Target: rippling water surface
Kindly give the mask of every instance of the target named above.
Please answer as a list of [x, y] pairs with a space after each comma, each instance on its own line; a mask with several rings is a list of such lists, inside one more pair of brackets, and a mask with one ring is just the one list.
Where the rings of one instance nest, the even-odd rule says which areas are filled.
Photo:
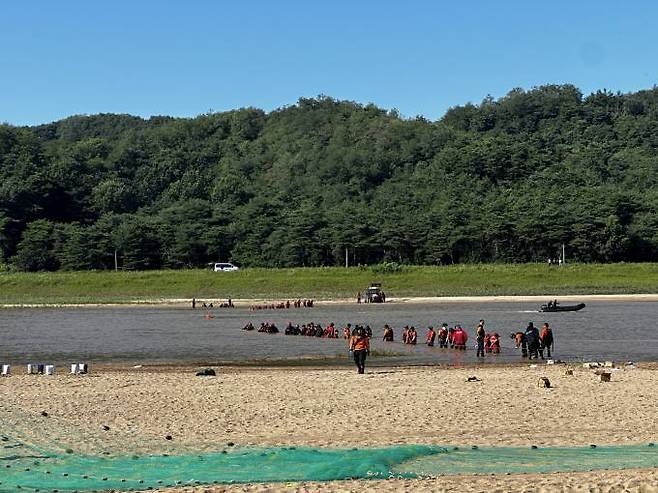
[[[382, 364], [455, 363], [475, 361], [473, 329], [481, 317], [486, 320], [488, 331], [498, 331], [502, 336], [502, 354], [488, 357], [484, 361], [517, 361], [521, 359], [508, 336], [511, 331], [525, 328], [529, 320], [539, 326], [548, 321], [553, 329], [556, 341], [554, 358], [565, 360], [591, 360], [642, 361], [658, 359], [658, 302], [591, 302], [580, 312], [546, 314], [536, 313], [537, 305], [533, 303], [497, 303], [462, 303], [359, 305], [322, 305], [309, 309], [269, 310], [252, 312], [246, 309], [215, 309], [211, 320], [204, 319], [204, 310], [146, 307], [39, 309], [0, 309], [0, 362], [22, 363], [39, 361], [61, 363], [75, 361], [141, 363], [209, 363], [308, 357], [338, 357], [348, 361], [345, 341], [299, 336], [272, 335], [240, 331], [241, 327], [251, 320], [256, 326], [262, 321], [275, 322], [282, 331], [288, 321], [298, 324], [312, 321], [324, 325], [332, 321], [340, 328], [347, 323], [369, 324], [374, 330], [373, 349], [388, 352], [388, 357], [371, 359]], [[459, 323], [470, 332], [469, 349], [466, 353], [425, 347], [423, 343], [428, 325], [440, 326], [443, 321], [451, 325]], [[380, 341], [384, 323], [394, 326], [397, 340], [405, 323], [419, 328], [419, 345], [414, 347]]]

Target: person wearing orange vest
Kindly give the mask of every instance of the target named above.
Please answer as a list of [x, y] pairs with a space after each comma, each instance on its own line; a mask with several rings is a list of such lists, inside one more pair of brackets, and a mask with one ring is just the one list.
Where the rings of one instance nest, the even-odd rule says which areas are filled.
[[407, 336], [407, 344], [416, 345], [417, 341], [417, 332], [414, 326], [412, 326], [409, 330]]
[[544, 324], [540, 333], [540, 343], [539, 352], [542, 359], [544, 359], [544, 348], [547, 352], [547, 357], [551, 359], [551, 351], [553, 347], [554, 343], [554, 339], [552, 331], [548, 323], [544, 323]]
[[365, 373], [365, 366], [366, 356], [370, 354], [370, 349], [369, 340], [363, 327], [358, 327], [355, 334], [350, 338], [350, 353], [351, 351], [359, 374]]
[[490, 342], [491, 352], [495, 354], [501, 353], [500, 352], [500, 338], [498, 333], [494, 332], [490, 337]]
[[486, 332], [484, 339], [484, 352], [486, 353], [490, 353], [492, 352], [491, 341], [491, 334], [487, 333]]
[[347, 340], [349, 340], [351, 336], [351, 324], [348, 324], [344, 327], [343, 332], [343, 338]]
[[427, 346], [432, 347], [434, 346], [434, 342], [436, 337], [436, 332], [435, 332], [433, 327], [429, 326], [427, 334], [426, 341]]
[[521, 348], [522, 352], [522, 357], [524, 358], [528, 357], [527, 340], [524, 332], [519, 331], [510, 333], [510, 338], [515, 340], [515, 348], [517, 349]]
[[465, 350], [468, 337], [467, 333], [463, 329], [462, 327], [458, 325], [454, 332], [453, 337], [454, 348], [458, 350]]

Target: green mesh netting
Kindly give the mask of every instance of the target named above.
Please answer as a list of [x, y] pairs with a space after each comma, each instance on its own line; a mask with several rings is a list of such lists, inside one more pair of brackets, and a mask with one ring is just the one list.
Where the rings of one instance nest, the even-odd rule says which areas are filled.
[[353, 478], [421, 477], [443, 474], [480, 473], [580, 471], [584, 470], [658, 467], [658, 448], [652, 445], [573, 448], [457, 448], [415, 445], [368, 449], [254, 448], [229, 448], [224, 451], [200, 455], [82, 456], [71, 452], [62, 454], [50, 453], [2, 435], [0, 445], [0, 492], [33, 491], [54, 491], [143, 490], [167, 486], [224, 483], [330, 480]]

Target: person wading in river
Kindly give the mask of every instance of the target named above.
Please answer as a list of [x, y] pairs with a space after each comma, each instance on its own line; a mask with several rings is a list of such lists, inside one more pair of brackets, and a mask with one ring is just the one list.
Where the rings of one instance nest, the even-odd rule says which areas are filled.
[[429, 326], [427, 334], [426, 341], [427, 346], [432, 347], [434, 346], [434, 342], [436, 337], [436, 332], [435, 332], [433, 327]]
[[477, 352], [476, 357], [484, 357], [485, 355], [484, 347], [485, 341], [485, 337], [486, 335], [484, 327], [484, 322], [482, 319], [476, 328], [476, 338]]
[[552, 331], [548, 323], [544, 323], [539, 336], [540, 340], [539, 352], [542, 359], [544, 358], [544, 348], [547, 352], [547, 357], [551, 359], [551, 351], [553, 347], [554, 343], [554, 339]]
[[452, 340], [454, 344], [454, 348], [458, 350], [465, 350], [468, 337], [467, 333], [463, 329], [460, 325], [457, 325], [453, 334]]
[[365, 366], [366, 356], [370, 354], [369, 340], [363, 327], [359, 327], [356, 332], [352, 337], [350, 341], [350, 353], [351, 351], [359, 374], [365, 373]]
[[539, 332], [532, 322], [529, 322], [528, 326], [524, 334], [527, 342], [528, 350], [528, 355], [529, 359], [533, 359], [533, 356], [536, 360], [539, 356], [539, 347], [540, 345]]
[[447, 324], [443, 323], [441, 327], [438, 332], [439, 346], [441, 348], [447, 348], [448, 346], [448, 329]]

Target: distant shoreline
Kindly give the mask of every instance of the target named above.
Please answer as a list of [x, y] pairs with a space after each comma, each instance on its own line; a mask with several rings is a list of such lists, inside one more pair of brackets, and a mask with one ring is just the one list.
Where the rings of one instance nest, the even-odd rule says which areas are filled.
[[[386, 304], [430, 304], [453, 303], [498, 303], [507, 302], [544, 303], [550, 300], [557, 299], [562, 302], [658, 302], [658, 294], [601, 294], [579, 295], [517, 295], [463, 296], [429, 297], [390, 297]], [[191, 308], [192, 298], [154, 298], [152, 299], [140, 299], [122, 302], [58, 303], [6, 303], [0, 304], [0, 308], [96, 308], [107, 307], [118, 308], [122, 307], [131, 308], [135, 307], [186, 308]], [[233, 299], [236, 308], [248, 308], [253, 305], [263, 305], [286, 301], [286, 297], [278, 299]], [[338, 299], [321, 299], [315, 300], [315, 306], [348, 305], [356, 304], [355, 299], [336, 298]], [[208, 302], [219, 303], [224, 298], [199, 298], [197, 303], [196, 309], [203, 310], [199, 303]], [[216, 306], [217, 311], [223, 309]]]
[[499, 301], [544, 303], [555, 298], [564, 302], [572, 300], [655, 300], [647, 297], [658, 293], [658, 263], [638, 264], [570, 264], [561, 268], [553, 268], [543, 264], [469, 264], [450, 266], [401, 266], [395, 272], [382, 272], [379, 266], [346, 268], [332, 267], [284, 268], [280, 269], [248, 268], [229, 273], [219, 273], [198, 269], [117, 272], [111, 271], [43, 272], [32, 273], [16, 272], [0, 272], [0, 307], [150, 306], [190, 306], [192, 297], [215, 305], [230, 298], [240, 306], [305, 298], [311, 298], [322, 304], [355, 304], [357, 295], [373, 283], [380, 283], [387, 295], [387, 302], [406, 303], [490, 302]]

